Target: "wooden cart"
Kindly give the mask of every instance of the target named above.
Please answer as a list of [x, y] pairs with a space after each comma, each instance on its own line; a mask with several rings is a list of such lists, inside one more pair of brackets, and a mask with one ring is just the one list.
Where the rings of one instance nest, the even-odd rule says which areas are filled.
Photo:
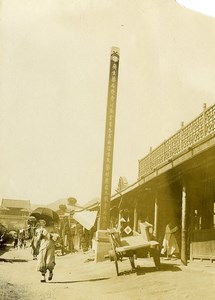
[[156, 241], [149, 241], [142, 235], [137, 233], [132, 236], [124, 237], [125, 238], [120, 237], [119, 233], [114, 229], [108, 230], [112, 247], [112, 250], [109, 252], [110, 260], [115, 262], [116, 272], [118, 277], [120, 275], [119, 270], [118, 261], [122, 261], [125, 256], [129, 258], [132, 270], [135, 270], [135, 258], [144, 258], [148, 257], [148, 253], [153, 259], [157, 270], [161, 269], [160, 268], [160, 258], [159, 243]]

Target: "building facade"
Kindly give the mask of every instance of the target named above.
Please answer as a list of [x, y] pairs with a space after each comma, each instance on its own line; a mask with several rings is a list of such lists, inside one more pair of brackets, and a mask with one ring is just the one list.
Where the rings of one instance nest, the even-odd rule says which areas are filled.
[[135, 183], [123, 189], [116, 194], [112, 196], [111, 205], [112, 219], [123, 219], [132, 230], [138, 230], [138, 222], [146, 220], [154, 225], [154, 234], [161, 245], [164, 237], [165, 229], [169, 219], [172, 218], [179, 228], [177, 237], [179, 245], [181, 261], [187, 264], [188, 259], [210, 259], [212, 262], [215, 258], [215, 104], [207, 109], [205, 105], [203, 112], [196, 118], [186, 126], [182, 125], [181, 129], [174, 135], [153, 150], [145, 157], [139, 161], [138, 178]]
[[16, 230], [21, 229], [27, 226], [27, 221], [31, 211], [31, 205], [30, 200], [22, 200], [6, 199], [2, 199], [1, 205], [0, 208], [0, 223], [4, 225], [7, 229], [8, 230]]

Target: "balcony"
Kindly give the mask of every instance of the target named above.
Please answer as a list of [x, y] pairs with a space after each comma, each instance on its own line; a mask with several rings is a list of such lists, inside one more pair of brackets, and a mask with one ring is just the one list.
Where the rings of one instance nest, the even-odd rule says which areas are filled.
[[[181, 129], [155, 149], [151, 150], [149, 154], [139, 161], [138, 179], [144, 178], [154, 172], [154, 170], [158, 169], [170, 162], [181, 156], [182, 156], [190, 150], [200, 145], [214, 137], [215, 131], [215, 105], [208, 108], [204, 107], [204, 111], [200, 115], [187, 125], [185, 126], [182, 125]], [[205, 150], [206, 147], [210, 147], [214, 144], [214, 140], [212, 143], [208, 143], [196, 150], [196, 155], [198, 151]]]

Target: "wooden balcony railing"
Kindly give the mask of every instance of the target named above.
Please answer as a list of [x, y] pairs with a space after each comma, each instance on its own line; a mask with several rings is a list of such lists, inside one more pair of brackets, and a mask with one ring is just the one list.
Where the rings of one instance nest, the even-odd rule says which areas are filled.
[[163, 164], [169, 161], [168, 160], [172, 159], [176, 156], [181, 154], [185, 151], [190, 147], [194, 146], [194, 145], [210, 135], [215, 133], [215, 104], [207, 109], [205, 105], [203, 111], [200, 115], [187, 125], [185, 126], [182, 125], [181, 129], [175, 134], [159, 146], [153, 150], [151, 150], [149, 154], [139, 161], [139, 178], [146, 176], [152, 172], [157, 168]]

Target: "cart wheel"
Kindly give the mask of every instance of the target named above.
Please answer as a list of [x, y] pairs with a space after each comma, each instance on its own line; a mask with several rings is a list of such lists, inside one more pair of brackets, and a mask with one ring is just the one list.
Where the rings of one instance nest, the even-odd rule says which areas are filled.
[[113, 250], [109, 250], [109, 257], [110, 261], [114, 261], [114, 258], [115, 254]]
[[130, 257], [129, 258], [132, 269], [135, 269], [134, 256], [132, 256]]
[[119, 276], [119, 274], [118, 261], [117, 256], [118, 255], [114, 254], [114, 258], [116, 270], [117, 276]]
[[153, 253], [153, 259], [157, 270], [160, 270], [160, 255], [158, 251], [156, 249]]

